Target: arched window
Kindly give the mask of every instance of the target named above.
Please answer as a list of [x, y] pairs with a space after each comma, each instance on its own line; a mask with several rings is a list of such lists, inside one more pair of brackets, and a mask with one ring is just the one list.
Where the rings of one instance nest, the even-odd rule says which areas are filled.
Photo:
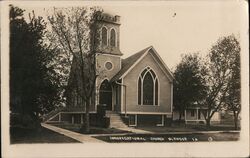
[[110, 36], [110, 45], [112, 46], [116, 46], [116, 33], [114, 29], [111, 29]]
[[158, 84], [158, 80], [155, 73], [153, 71], [150, 67], [148, 67], [144, 70], [143, 70], [139, 77], [138, 82], [138, 104], [141, 105], [158, 105], [158, 91], [159, 89]]
[[107, 30], [104, 26], [102, 29], [102, 45], [107, 45], [108, 41], [107, 43]]

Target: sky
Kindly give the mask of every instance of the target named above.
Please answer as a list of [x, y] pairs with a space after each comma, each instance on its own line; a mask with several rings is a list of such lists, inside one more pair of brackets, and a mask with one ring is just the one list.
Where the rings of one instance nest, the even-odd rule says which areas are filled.
[[[172, 70], [181, 61], [181, 54], [200, 52], [204, 56], [206, 55], [213, 44], [217, 41], [219, 37], [226, 36], [233, 34], [240, 39], [240, 33], [242, 26], [242, 5], [236, 1], [195, 1], [195, 3], [192, 1], [158, 1], [157, 3], [148, 1], [138, 2], [134, 1], [129, 3], [127, 2], [113, 2], [115, 1], [107, 3], [101, 2], [94, 4], [100, 6], [108, 13], [121, 16], [120, 37], [120, 49], [123, 54], [123, 59], [149, 46], [153, 46], [163, 59], [167, 66]], [[20, 7], [25, 9], [27, 13], [33, 10], [39, 15], [46, 16], [45, 11], [43, 11], [52, 6], [61, 7], [67, 6], [61, 2], [59, 5], [52, 4], [44, 6], [42, 4], [38, 5], [21, 5]], [[83, 2], [79, 5], [84, 5]]]

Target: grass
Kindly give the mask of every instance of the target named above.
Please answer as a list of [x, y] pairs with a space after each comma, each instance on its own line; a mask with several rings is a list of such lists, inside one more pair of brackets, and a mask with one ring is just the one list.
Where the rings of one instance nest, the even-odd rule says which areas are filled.
[[52, 131], [45, 128], [41, 127], [40, 128], [35, 130], [17, 127], [15, 128], [11, 128], [10, 131], [10, 140], [11, 144], [17, 144], [36, 143], [81, 143], [73, 139], [60, 134]]
[[[91, 127], [90, 130], [90, 132], [86, 134], [118, 134], [125, 133], [129, 133], [129, 131], [122, 130], [113, 128], [105, 128]], [[80, 133], [82, 132], [78, 131], [76, 131]]]
[[228, 131], [235, 130], [233, 125], [215, 125], [215, 124], [208, 127], [204, 124], [189, 124], [185, 125], [184, 123], [180, 124], [178, 123], [174, 123], [170, 126], [162, 127], [157, 127], [153, 126], [149, 127], [144, 127], [140, 126], [135, 128], [140, 129], [147, 131], [158, 133], [173, 132], [191, 132], [208, 131]]
[[54, 126], [55, 126], [69, 130], [79, 133], [84, 134], [88, 134], [86, 135], [91, 134], [114, 134], [129, 133], [129, 131], [123, 130], [112, 128], [104, 128], [91, 126], [90, 128], [90, 132], [88, 133], [83, 133], [80, 129], [79, 127], [73, 126], [75, 125], [70, 126], [70, 124], [65, 126], [63, 125], [59, 125], [55, 124]]
[[[194, 125], [189, 125], [189, 129], [190, 128], [200, 131], [226, 131], [235, 130], [234, 126], [228, 126], [216, 125], [212, 125], [209, 127], [208, 127], [205, 125], [198, 125], [200, 126]], [[238, 130], [240, 130], [239, 128]]]

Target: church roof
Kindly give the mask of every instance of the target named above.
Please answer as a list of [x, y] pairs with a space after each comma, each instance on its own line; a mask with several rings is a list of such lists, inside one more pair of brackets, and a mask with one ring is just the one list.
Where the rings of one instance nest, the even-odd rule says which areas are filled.
[[151, 48], [152, 50], [159, 60], [159, 61], [163, 66], [168, 77], [170, 77], [170, 80], [174, 79], [173, 78], [173, 76], [171, 72], [166, 65], [162, 60], [158, 54], [153, 47], [153, 45], [142, 50], [127, 58], [122, 60], [122, 65], [121, 69], [111, 80], [111, 82], [116, 81], [124, 77], [138, 62], [148, 53]]
[[110, 80], [113, 81], [119, 80], [122, 75], [128, 71], [130, 67], [134, 65], [135, 62], [139, 60], [139, 58], [143, 56], [143, 54], [144, 54], [153, 46], [149, 46], [151, 47], [148, 47], [136, 53], [125, 59], [122, 59], [122, 67], [120, 71]]

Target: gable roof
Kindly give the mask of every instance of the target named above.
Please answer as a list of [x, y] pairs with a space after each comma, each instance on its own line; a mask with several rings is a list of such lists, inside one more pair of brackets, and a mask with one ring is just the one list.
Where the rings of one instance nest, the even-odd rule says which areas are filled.
[[120, 71], [111, 79], [111, 81], [115, 81], [120, 79], [120, 77], [130, 69], [136, 62], [137, 61], [147, 52], [147, 50], [151, 48], [152, 47], [148, 47], [144, 49], [125, 59], [122, 59], [122, 63], [121, 67], [122, 66]]
[[173, 76], [170, 70], [169, 69], [160, 57], [158, 53], [157, 53], [153, 47], [153, 45], [142, 50], [127, 58], [122, 60], [122, 67], [120, 71], [110, 80], [112, 81], [116, 81], [126, 76], [127, 73], [144, 58], [149, 51], [150, 50], [152, 50], [163, 66], [166, 70], [168, 74], [168, 78], [170, 75], [171, 81], [173, 78]]

